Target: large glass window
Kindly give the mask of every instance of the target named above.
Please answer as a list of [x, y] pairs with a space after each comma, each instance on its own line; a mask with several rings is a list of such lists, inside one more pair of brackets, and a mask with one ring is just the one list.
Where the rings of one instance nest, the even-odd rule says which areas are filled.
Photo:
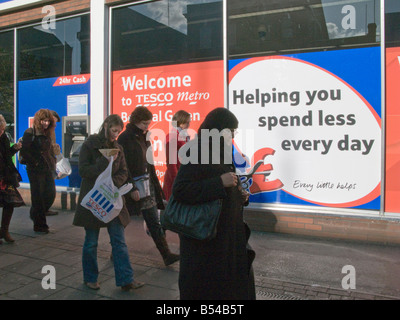
[[356, 47], [374, 45], [378, 44], [380, 39], [380, 1], [372, 0], [356, 0], [352, 1], [344, 0], [274, 0], [270, 1], [258, 0], [241, 1], [237, 0], [228, 0], [229, 23], [228, 30], [229, 51], [230, 57], [265, 55], [272, 55], [277, 53], [322, 50], [331, 50], [349, 47]]
[[85, 15], [78, 17], [57, 21], [54, 29], [44, 29], [41, 24], [36, 26], [29, 27], [18, 30], [19, 62], [19, 68], [18, 79], [23, 80], [47, 78], [66, 75], [90, 73], [90, 31], [89, 15]]
[[6, 130], [14, 137], [14, 34], [13, 30], [8, 32], [0, 33], [0, 112], [5, 118], [8, 125]]
[[[228, 0], [228, 67], [229, 73], [228, 104], [230, 109], [239, 119], [239, 134], [235, 140], [240, 151], [250, 158], [255, 172], [248, 184], [251, 202], [268, 204], [272, 203], [375, 210], [381, 210], [381, 136], [381, 89], [380, 0]], [[360, 140], [369, 145], [368, 150], [361, 151]], [[316, 144], [330, 145], [323, 152]], [[244, 181], [248, 180], [247, 171], [244, 175]]]
[[222, 59], [223, 54], [222, 27], [222, 0], [191, 0], [187, 1], [169, 0], [163, 0], [155, 2], [121, 8], [113, 10], [112, 22], [112, 70], [119, 70], [158, 65], [164, 65]]
[[386, 47], [400, 47], [400, 1], [392, 0], [386, 0], [385, 3], [385, 33], [386, 33], [385, 37]]
[[207, 114], [214, 108], [224, 106], [223, 21], [222, 0], [162, 0], [149, 2], [113, 9], [112, 14], [111, 48], [112, 64], [112, 103], [110, 112], [117, 114], [126, 122], [133, 109], [139, 105], [147, 107], [153, 114], [153, 122], [151, 128], [156, 172], [162, 184], [166, 168], [165, 159], [165, 138], [169, 131], [171, 118], [179, 109], [191, 113], [190, 136], [194, 134]]

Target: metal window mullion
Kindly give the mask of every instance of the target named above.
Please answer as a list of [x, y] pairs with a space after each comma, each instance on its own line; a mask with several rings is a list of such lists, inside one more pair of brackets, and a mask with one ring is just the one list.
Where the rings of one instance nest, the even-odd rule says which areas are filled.
[[228, 45], [227, 36], [228, 38], [227, 19], [228, 15], [227, 10], [227, 0], [222, 0], [223, 2], [223, 33], [222, 31], [223, 39], [223, 62], [224, 68], [223, 67], [224, 76], [224, 106], [228, 108], [229, 108], [228, 91], [228, 78], [229, 80], [228, 73]]
[[17, 141], [17, 129], [18, 125], [17, 118], [18, 114], [17, 113], [17, 93], [18, 89], [17, 84], [17, 69], [18, 71], [17, 64], [18, 64], [17, 53], [18, 46], [17, 43], [17, 29], [15, 28], [13, 29], [14, 35], [14, 48], [13, 52], [14, 58], [13, 56], [14, 67], [13, 65], [14, 73], [13, 77], [14, 87], [13, 89], [14, 93], [14, 133], [15, 141]]
[[385, 213], [385, 198], [386, 164], [386, 132], [385, 134], [386, 126], [386, 77], [386, 65], [385, 26], [385, 0], [381, 0], [380, 7], [380, 11], [381, 39], [380, 37], [381, 45], [381, 197], [379, 215], [384, 217]]
[[108, 86], [107, 90], [108, 94], [108, 100], [107, 98], [108, 104], [108, 114], [111, 114], [112, 101], [111, 100], [113, 90], [112, 81], [113, 74], [112, 65], [112, 35], [112, 26], [113, 20], [112, 22], [113, 17], [112, 12], [113, 8], [109, 6], [108, 11], [108, 62], [108, 82], [107, 80]]

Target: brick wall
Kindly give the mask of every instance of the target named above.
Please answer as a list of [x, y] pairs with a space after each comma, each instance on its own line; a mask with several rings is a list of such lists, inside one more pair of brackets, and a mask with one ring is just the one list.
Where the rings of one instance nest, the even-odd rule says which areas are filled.
[[374, 243], [395, 244], [400, 244], [400, 219], [390, 219], [382, 217], [363, 217], [347, 215], [322, 214], [291, 212], [274, 212], [270, 210], [245, 210], [245, 219], [252, 230], [283, 233], [325, 238], [361, 241]]
[[75, 14], [83, 12], [89, 12], [90, 8], [90, 0], [68, 0], [64, 1], [56, 1], [58, 2], [51, 1], [43, 3], [39, 6], [32, 7], [20, 9], [16, 11], [8, 11], [4, 13], [0, 12], [0, 30], [21, 25], [33, 23], [41, 21], [48, 13], [42, 13], [42, 8], [46, 5], [52, 5], [55, 9], [56, 17], [60, 17], [68, 15]]

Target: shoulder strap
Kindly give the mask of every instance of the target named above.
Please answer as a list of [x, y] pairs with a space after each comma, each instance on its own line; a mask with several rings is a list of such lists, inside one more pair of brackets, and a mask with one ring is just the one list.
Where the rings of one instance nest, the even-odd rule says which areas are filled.
[[32, 133], [32, 143], [34, 141], [35, 137], [35, 131], [33, 126], [32, 128], [28, 128], [27, 130], [31, 135]]

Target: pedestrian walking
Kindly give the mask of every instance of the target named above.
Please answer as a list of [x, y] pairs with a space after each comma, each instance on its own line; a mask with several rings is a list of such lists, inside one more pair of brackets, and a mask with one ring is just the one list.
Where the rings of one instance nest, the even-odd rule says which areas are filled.
[[[55, 120], [55, 126], [56, 128], [56, 124], [61, 121], [60, 117], [56, 111], [52, 110], [51, 111]], [[58, 211], [53, 211], [49, 209], [45, 214], [47, 216], [53, 216], [58, 214]], [[61, 152], [61, 150], [58, 144], [56, 144], [54, 152], [56, 156], [60, 154]]]
[[[146, 107], [140, 106], [135, 108], [130, 117], [130, 121], [127, 125], [125, 131], [119, 136], [118, 141], [123, 147], [129, 172], [133, 180], [136, 180], [136, 185], [143, 184], [148, 192], [140, 197], [140, 193], [137, 189], [125, 196], [130, 214], [135, 215], [142, 214], [153, 240], [163, 259], [165, 265], [167, 266], [179, 260], [179, 255], [172, 253], [169, 248], [165, 235], [165, 230], [161, 227], [158, 214], [158, 209], [162, 210], [165, 209], [163, 202], [165, 198], [153, 164], [152, 155], [151, 142], [146, 139], [147, 132], [153, 118], [153, 114]], [[151, 156], [151, 160], [146, 158]]]
[[172, 190], [172, 186], [180, 166], [180, 161], [178, 155], [179, 150], [184, 144], [190, 140], [187, 130], [190, 125], [191, 117], [190, 113], [183, 110], [178, 110], [174, 115], [171, 122], [171, 129], [166, 138], [166, 156], [167, 168], [165, 173], [164, 180], [163, 190], [166, 200], [169, 200]]
[[13, 243], [14, 240], [9, 233], [9, 227], [13, 212], [15, 207], [19, 207], [25, 205], [25, 204], [20, 194], [17, 189], [19, 183], [22, 179], [12, 160], [13, 155], [21, 148], [21, 143], [17, 143], [10, 147], [10, 140], [6, 133], [6, 122], [4, 116], [0, 114], [0, 205], [3, 209], [2, 214], [0, 234], [0, 244], [2, 243], [2, 239], [9, 243]]
[[34, 224], [34, 231], [40, 233], [48, 233], [49, 229], [46, 218], [46, 213], [52, 205], [55, 199], [56, 191], [54, 178], [56, 174], [56, 155], [59, 151], [59, 147], [56, 143], [55, 138], [55, 120], [51, 111], [47, 109], [40, 109], [35, 114], [33, 121], [33, 127], [27, 129], [24, 133], [22, 140], [22, 147], [20, 152], [26, 166], [28, 176], [30, 184], [31, 202], [30, 216]]
[[123, 207], [118, 216], [109, 222], [105, 223], [96, 218], [92, 213], [80, 204], [85, 195], [94, 187], [97, 178], [107, 167], [110, 160], [101, 154], [100, 149], [119, 149], [118, 154], [114, 156], [114, 161], [112, 167], [112, 178], [115, 186], [119, 188], [127, 182], [129, 176], [122, 147], [117, 142], [117, 138], [124, 126], [122, 119], [117, 115], [110, 115], [104, 121], [98, 134], [91, 134], [82, 146], [79, 157], [79, 173], [82, 178], [78, 203], [73, 222], [74, 225], [84, 227], [85, 231], [85, 239], [82, 254], [83, 276], [86, 286], [95, 290], [100, 289], [98, 278], [97, 250], [100, 228], [106, 227], [110, 238], [114, 265], [116, 286], [120, 286], [123, 292], [142, 287], [145, 283], [133, 280], [133, 270], [129, 258], [128, 248], [125, 241], [124, 228], [130, 223], [130, 217], [125, 205]]
[[[188, 148], [189, 152], [199, 151], [197, 156], [190, 155], [190, 159], [196, 159], [196, 163], [182, 164], [175, 180], [172, 193], [177, 201], [188, 204], [197, 204], [222, 199], [222, 207], [217, 227], [217, 233], [214, 239], [207, 241], [196, 240], [180, 235], [180, 251], [181, 255], [179, 281], [180, 299], [185, 300], [240, 300], [255, 299], [255, 290], [253, 273], [251, 267], [255, 254], [248, 245], [250, 230], [243, 219], [243, 206], [248, 200], [248, 194], [242, 190], [235, 172], [235, 167], [231, 158], [226, 159], [226, 155], [232, 155], [232, 141], [235, 130], [238, 126], [238, 120], [230, 111], [224, 108], [217, 108], [209, 113], [199, 128], [197, 138], [189, 143], [197, 144], [197, 148]], [[223, 130], [218, 147], [213, 149], [212, 142], [212, 129], [217, 129], [218, 134]], [[208, 152], [209, 156], [207, 163], [202, 163], [202, 154]], [[206, 135], [202, 136], [202, 130], [206, 131]]]

